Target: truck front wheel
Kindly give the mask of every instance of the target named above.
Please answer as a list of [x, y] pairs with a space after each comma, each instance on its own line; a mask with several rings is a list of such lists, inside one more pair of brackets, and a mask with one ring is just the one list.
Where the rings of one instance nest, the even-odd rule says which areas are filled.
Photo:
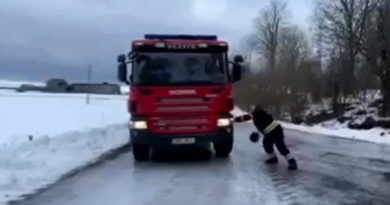
[[133, 144], [133, 155], [135, 160], [138, 161], [145, 161], [149, 160], [150, 152], [150, 146], [146, 145], [139, 145], [135, 144], [134, 146]]
[[229, 157], [230, 154], [232, 150], [233, 146], [233, 139], [228, 139], [230, 140], [226, 140], [219, 142], [215, 142], [214, 145], [215, 155], [218, 157], [225, 158]]

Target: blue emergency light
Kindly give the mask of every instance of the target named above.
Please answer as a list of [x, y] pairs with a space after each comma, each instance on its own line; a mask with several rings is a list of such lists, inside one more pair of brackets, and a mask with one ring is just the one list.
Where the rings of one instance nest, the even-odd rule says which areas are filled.
[[215, 35], [177, 35], [153, 34], [145, 34], [144, 38], [146, 39], [153, 40], [173, 39], [180, 40], [217, 40], [217, 36]]

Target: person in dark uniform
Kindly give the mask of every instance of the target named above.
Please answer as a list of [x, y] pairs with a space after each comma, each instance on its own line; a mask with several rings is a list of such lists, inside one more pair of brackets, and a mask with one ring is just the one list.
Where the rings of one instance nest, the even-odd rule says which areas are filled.
[[[259, 106], [251, 105], [248, 114], [247, 114], [233, 118], [235, 122], [242, 122], [252, 120], [258, 131], [264, 135], [263, 140], [263, 146], [265, 151], [268, 155], [268, 159], [264, 163], [271, 164], [275, 164], [279, 161], [274, 151], [274, 144], [279, 152], [287, 161], [289, 170], [297, 170], [297, 160], [293, 157], [284, 140], [284, 134], [282, 126], [278, 122], [274, 121], [273, 117], [263, 109]], [[258, 142], [260, 136], [258, 132], [253, 132], [250, 136], [250, 140], [253, 142]]]

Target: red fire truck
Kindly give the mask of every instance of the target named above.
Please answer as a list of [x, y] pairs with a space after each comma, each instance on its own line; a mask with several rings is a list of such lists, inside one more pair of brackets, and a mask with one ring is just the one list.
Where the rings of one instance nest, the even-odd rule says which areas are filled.
[[[128, 110], [131, 115], [129, 126], [134, 158], [138, 161], [149, 160], [151, 148], [158, 146], [175, 146], [193, 144], [202, 144], [213, 143], [216, 156], [221, 157], [228, 157], [233, 147], [233, 126], [230, 113], [234, 106], [232, 95], [232, 83], [241, 79], [241, 70], [242, 56], [236, 55], [233, 62], [228, 60], [228, 42], [218, 40], [217, 36], [201, 35], [145, 35], [145, 39], [132, 41], [132, 49], [128, 55], [118, 55], [118, 80], [130, 84], [130, 95], [128, 101]], [[127, 75], [127, 64], [131, 64], [131, 74]]]

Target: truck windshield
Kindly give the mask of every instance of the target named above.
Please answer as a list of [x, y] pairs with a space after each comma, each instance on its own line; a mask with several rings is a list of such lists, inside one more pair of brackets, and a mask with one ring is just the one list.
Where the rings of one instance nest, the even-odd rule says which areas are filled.
[[154, 53], [149, 52], [145, 53], [137, 53], [134, 58], [133, 63], [133, 84], [136, 85], [162, 86], [177, 85], [206, 85], [223, 84], [228, 82], [227, 58], [225, 53], [166, 53], [168, 52]]

